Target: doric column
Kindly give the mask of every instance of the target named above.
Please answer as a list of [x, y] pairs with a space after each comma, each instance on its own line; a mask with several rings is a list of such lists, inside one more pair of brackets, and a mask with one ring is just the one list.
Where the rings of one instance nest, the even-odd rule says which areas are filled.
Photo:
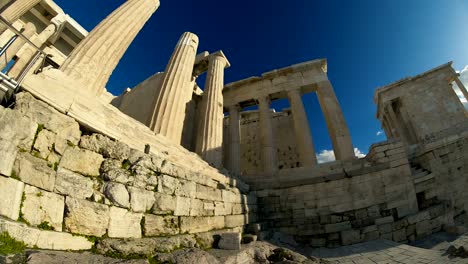
[[240, 112], [241, 108], [237, 105], [227, 107], [229, 110], [229, 135], [230, 139], [229, 150], [229, 169], [236, 174], [240, 174], [241, 170], [241, 161], [240, 157], [241, 153], [240, 144]]
[[[1, 14], [2, 17], [10, 23], [14, 22], [40, 2], [43, 0], [16, 0], [4, 10]], [[8, 27], [4, 24], [0, 22], [0, 34], [4, 32], [7, 28]]]
[[91, 93], [98, 95], [102, 94], [109, 79], [113, 71], [131, 43], [146, 22], [157, 9], [159, 6], [159, 0], [128, 0], [92, 30], [85, 39], [81, 41], [64, 63], [60, 69], [67, 75], [82, 82], [89, 89]]
[[294, 125], [295, 135], [296, 139], [299, 158], [301, 162], [303, 167], [308, 167], [316, 165], [317, 161], [314, 148], [311, 132], [303, 102], [302, 103], [301, 92], [298, 88], [293, 90], [288, 91], [288, 96], [291, 107], [292, 114]]
[[[0, 69], [4, 69], [8, 63], [17, 53], [26, 42], [27, 41], [20, 37], [18, 37], [13, 43], [0, 58]], [[29, 39], [33, 36], [36, 31], [35, 25], [31, 23], [27, 23], [24, 28], [24, 30], [22, 33], [25, 37]]]
[[218, 168], [222, 166], [222, 150], [223, 128], [223, 121], [224, 117], [223, 110], [223, 99], [222, 90], [224, 86], [224, 69], [230, 65], [227, 59], [224, 55], [222, 51], [220, 51], [210, 55], [208, 69], [204, 91], [200, 105], [198, 115], [199, 119], [198, 124], [196, 146], [195, 150], [204, 160]]
[[148, 122], [150, 127], [156, 134], [160, 134], [177, 144], [181, 143], [187, 100], [190, 100], [193, 90], [193, 85], [191, 85], [192, 75], [198, 44], [198, 38], [194, 33], [185, 32], [182, 36], [177, 44], [175, 49], [165, 70], [165, 74], [161, 83], [161, 87], [154, 99], [152, 105], [153, 112]]
[[405, 142], [409, 142], [409, 140], [408, 135], [406, 135], [404, 127], [400, 124], [404, 121], [402, 120], [398, 120], [398, 119], [394, 110], [391, 103], [388, 103], [385, 107], [385, 109], [387, 113], [388, 114], [392, 124], [396, 129], [397, 137], [398, 137]]
[[264, 171], [268, 173], [275, 173], [278, 169], [277, 149], [274, 142], [272, 118], [272, 113], [270, 109], [270, 100], [268, 96], [262, 96], [258, 98], [259, 106], [260, 134], [262, 157]]
[[354, 150], [351, 139], [350, 133], [343, 115], [342, 111], [331, 84], [328, 80], [319, 84], [318, 85], [317, 94], [320, 105], [325, 118], [332, 143], [336, 160], [350, 160], [355, 158]]
[[466, 88], [463, 83], [462, 83], [458, 77], [456, 77], [455, 80], [456, 83], [459, 88], [463, 94], [466, 99], [468, 100], [468, 92]]
[[[40, 34], [31, 38], [31, 42], [40, 48], [65, 24], [66, 18], [64, 15], [58, 15], [51, 20], [51, 24], [44, 29]], [[28, 64], [37, 52], [37, 50], [27, 43], [23, 47], [22, 53], [18, 54], [18, 59], [8, 73], [8, 75], [14, 78], [17, 78], [27, 66]]]

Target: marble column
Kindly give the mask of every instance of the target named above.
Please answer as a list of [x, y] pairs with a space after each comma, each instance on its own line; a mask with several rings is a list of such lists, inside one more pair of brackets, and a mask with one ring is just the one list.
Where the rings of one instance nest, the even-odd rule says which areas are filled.
[[274, 134], [272, 120], [272, 113], [270, 109], [270, 100], [268, 96], [262, 96], [258, 98], [259, 106], [260, 131], [261, 149], [262, 156], [263, 166], [265, 172], [274, 174], [278, 169], [277, 148], [274, 141]]
[[[31, 42], [35, 45], [40, 48], [53, 36], [57, 33], [59, 29], [63, 26], [66, 21], [66, 17], [63, 15], [58, 15], [51, 20], [51, 24], [44, 29], [40, 34], [31, 38]], [[18, 59], [8, 73], [8, 75], [14, 78], [18, 78], [20, 75], [26, 68], [31, 60], [35, 55], [38, 51], [29, 44], [27, 42], [23, 47], [22, 53], [18, 54]]]
[[90, 93], [98, 95], [102, 94], [109, 79], [113, 71], [129, 46], [146, 22], [159, 7], [159, 0], [128, 0], [105, 19], [90, 32], [86, 38], [82, 40], [60, 68], [65, 74], [83, 83], [88, 88]]
[[329, 81], [318, 83], [317, 95], [328, 129], [331, 139], [336, 160], [350, 160], [355, 159], [354, 149], [352, 143], [350, 133], [340, 106], [332, 86]]
[[222, 90], [224, 86], [224, 69], [231, 66], [222, 51], [220, 51], [210, 55], [207, 74], [206, 78], [205, 87], [199, 108], [198, 117], [199, 117], [198, 124], [196, 146], [195, 150], [204, 160], [218, 168], [222, 167], [223, 119], [224, 121], [223, 106], [223, 99]]
[[312, 136], [303, 102], [301, 97], [302, 95], [300, 89], [296, 89], [288, 91], [288, 96], [291, 107], [292, 114], [294, 126], [295, 136], [297, 144], [297, 148], [300, 160], [303, 167], [309, 167], [313, 166], [317, 164], [317, 159], [315, 153]]
[[[20, 37], [19, 36], [0, 58], [0, 69], [4, 69], [7, 65], [10, 60], [14, 57], [27, 41]], [[31, 23], [27, 23], [24, 28], [25, 29], [21, 32], [26, 38], [30, 39], [34, 35], [36, 31], [36, 27]]]
[[396, 128], [396, 132], [399, 138], [405, 142], [409, 142], [409, 138], [405, 131], [404, 127], [402, 126], [403, 120], [398, 120], [398, 119], [394, 110], [391, 103], [388, 103], [385, 107], [385, 109], [392, 123], [395, 127]]
[[[30, 10], [36, 5], [42, 1], [43, 0], [16, 0], [3, 11], [0, 15], [11, 24], [14, 22]], [[0, 34], [4, 32], [8, 27], [0, 21]]]
[[228, 106], [229, 112], [229, 135], [230, 139], [229, 150], [229, 169], [236, 174], [240, 174], [241, 170], [241, 154], [240, 139], [241, 135], [240, 130], [240, 113], [241, 109], [239, 105]]
[[160, 134], [177, 144], [181, 144], [184, 121], [185, 120], [186, 106], [193, 92], [193, 85], [191, 85], [192, 75], [198, 44], [198, 37], [192, 33], [186, 32], [181, 37], [177, 44], [168, 64], [159, 90], [153, 101], [152, 106], [153, 112], [148, 122], [149, 126], [156, 134]]
[[455, 77], [455, 82], [459, 88], [462, 93], [463, 93], [464, 97], [468, 100], [468, 92], [466, 88], [463, 83], [462, 83], [458, 77]]

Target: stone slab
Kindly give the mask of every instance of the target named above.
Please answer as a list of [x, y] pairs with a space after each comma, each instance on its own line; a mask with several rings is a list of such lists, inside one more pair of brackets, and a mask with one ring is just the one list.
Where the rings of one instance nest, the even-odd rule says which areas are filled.
[[19, 216], [22, 199], [22, 196], [24, 188], [24, 183], [14, 179], [0, 176], [0, 191], [1, 195], [0, 204], [0, 215], [7, 217], [13, 220], [17, 220]]

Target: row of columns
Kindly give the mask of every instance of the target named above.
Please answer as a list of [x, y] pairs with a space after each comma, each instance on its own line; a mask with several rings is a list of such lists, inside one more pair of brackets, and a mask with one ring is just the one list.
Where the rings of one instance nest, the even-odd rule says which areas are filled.
[[[351, 140], [350, 134], [340, 107], [331, 85], [328, 81], [318, 85], [317, 93], [322, 110], [323, 110], [337, 160], [350, 160], [355, 158], [354, 149]], [[290, 103], [298, 152], [300, 161], [303, 167], [311, 167], [317, 164], [316, 154], [313, 143], [311, 132], [302, 98], [302, 93], [300, 89], [295, 89], [287, 91], [287, 96]], [[272, 112], [270, 109], [271, 102], [268, 96], [262, 96], [257, 98], [259, 111], [261, 151], [264, 172], [271, 174], [278, 170], [278, 161], [277, 152], [274, 140], [274, 133], [272, 117]], [[241, 164], [240, 159], [240, 106], [229, 106], [229, 124], [230, 146], [229, 153], [230, 157], [228, 167], [232, 171], [239, 173]]]

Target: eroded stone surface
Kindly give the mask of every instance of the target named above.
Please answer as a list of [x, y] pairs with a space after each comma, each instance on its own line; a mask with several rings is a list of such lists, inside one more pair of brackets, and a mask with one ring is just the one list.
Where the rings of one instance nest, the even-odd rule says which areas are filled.
[[84, 200], [82, 200], [70, 197], [66, 197], [66, 208], [67, 212], [65, 216], [65, 226], [68, 231], [74, 233], [86, 235], [102, 237], [105, 234], [109, 225], [109, 207], [105, 205], [100, 204]]
[[11, 178], [7, 178], [0, 176], [0, 193], [2, 194], [2, 198], [0, 200], [0, 215], [7, 217], [13, 220], [17, 220], [19, 216], [22, 197], [23, 192], [24, 188], [24, 183], [17, 180]]
[[130, 208], [130, 197], [125, 185], [117, 183], [107, 183], [105, 187], [105, 194], [108, 199], [112, 202], [118, 206], [126, 208]]
[[104, 159], [103, 159], [102, 155], [87, 150], [76, 148], [68, 148], [65, 152], [60, 162], [60, 166], [70, 170], [84, 175], [93, 176], [98, 176], [100, 167]]
[[179, 221], [178, 217], [172, 216], [145, 215], [144, 230], [145, 236], [156, 236], [175, 235], [179, 233]]
[[91, 197], [93, 193], [93, 187], [94, 183], [91, 179], [86, 177], [63, 168], [58, 168], [56, 178], [54, 191], [61, 194], [81, 199], [85, 199]]
[[100, 154], [106, 158], [110, 158], [122, 161], [128, 158], [130, 154], [130, 148], [126, 145], [120, 142], [112, 140], [100, 134], [94, 134], [90, 136], [83, 136], [80, 141], [80, 147]]
[[53, 191], [55, 183], [55, 173], [56, 173], [46, 161], [23, 152], [20, 152], [15, 163], [14, 169], [17, 175], [22, 181], [26, 183], [45, 190]]
[[132, 238], [140, 238], [142, 234], [141, 225], [140, 225], [143, 214], [139, 213], [132, 213], [125, 209], [115, 207], [111, 207], [109, 213], [109, 228], [108, 233], [109, 237]]
[[21, 209], [24, 219], [32, 225], [37, 226], [44, 225], [52, 228], [56, 231], [62, 231], [62, 227], [64, 210], [64, 197], [60, 195], [53, 193], [41, 190], [32, 186], [26, 185], [24, 192], [25, 194], [25, 199], [23, 202], [22, 209]]
[[241, 234], [237, 232], [238, 233], [225, 233], [221, 234], [220, 240], [218, 246], [220, 249], [233, 250], [239, 250], [241, 247]]

